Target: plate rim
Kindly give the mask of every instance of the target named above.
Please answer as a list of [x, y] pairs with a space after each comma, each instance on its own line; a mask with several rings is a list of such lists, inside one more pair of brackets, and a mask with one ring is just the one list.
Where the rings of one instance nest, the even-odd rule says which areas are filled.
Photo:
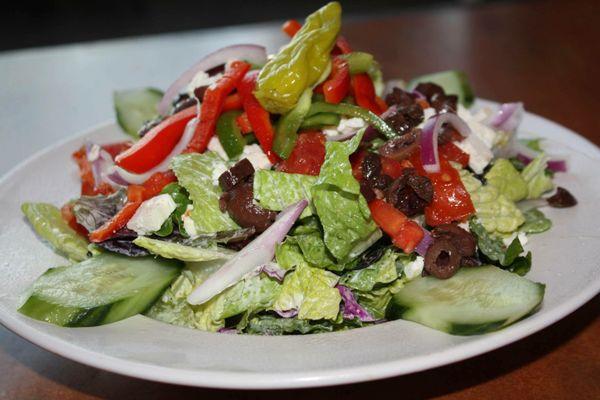
[[[200, 387], [227, 389], [284, 389], [329, 386], [369, 381], [418, 372], [468, 359], [502, 347], [538, 332], [577, 310], [600, 292], [600, 279], [592, 282], [567, 301], [549, 311], [543, 318], [531, 318], [523, 320], [498, 332], [480, 336], [475, 340], [460, 344], [435, 353], [345, 368], [332, 368], [298, 372], [273, 373], [218, 370], [190, 369], [157, 366], [153, 364], [127, 360], [89, 350], [38, 330], [28, 325], [19, 316], [0, 311], [0, 323], [8, 329], [31, 343], [60, 356], [96, 368], [131, 377], [166, 383]], [[29, 163], [61, 146], [101, 129], [116, 125], [115, 121], [110, 120], [84, 129], [34, 153], [17, 164], [0, 178], [1, 186]], [[557, 126], [592, 148], [600, 158], [600, 148], [585, 137], [560, 124], [534, 113], [526, 112], [529, 116], [541, 119], [544, 123]], [[498, 103], [483, 99], [478, 99], [478, 105], [493, 105]]]

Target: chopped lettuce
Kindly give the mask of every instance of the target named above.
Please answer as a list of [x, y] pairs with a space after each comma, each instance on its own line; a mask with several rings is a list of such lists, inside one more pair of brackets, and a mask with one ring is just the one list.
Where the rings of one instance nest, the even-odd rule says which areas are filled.
[[364, 249], [363, 243], [372, 239], [378, 228], [371, 218], [369, 209], [365, 199], [360, 193], [360, 186], [352, 174], [349, 156], [358, 148], [364, 130], [349, 141], [343, 142], [327, 142], [325, 160], [316, 183], [312, 188], [313, 203], [323, 228], [325, 246], [338, 261], [344, 262], [357, 255], [356, 248]]
[[71, 259], [75, 261], [82, 261], [87, 258], [88, 250], [88, 242], [68, 225], [62, 217], [60, 210], [51, 204], [43, 203], [24, 203], [20, 208], [29, 221], [36, 233], [42, 238], [49, 242], [55, 250]]
[[279, 266], [286, 270], [293, 269], [301, 265], [307, 266], [308, 264], [303, 255], [302, 251], [299, 246], [295, 241], [289, 237], [284, 242], [276, 247], [275, 256], [277, 262]]
[[398, 257], [398, 253], [389, 248], [378, 261], [366, 268], [349, 272], [343, 275], [340, 280], [340, 284], [356, 290], [363, 291], [363, 292], [372, 291], [376, 284], [387, 284], [397, 279], [398, 275], [396, 268], [396, 261]]
[[253, 313], [270, 308], [282, 287], [276, 280], [260, 275], [252, 276], [245, 279], [232, 286], [202, 305], [190, 305], [186, 300], [191, 291], [223, 265], [223, 259], [208, 262], [188, 264], [186, 268], [179, 277], [163, 295], [161, 299], [151, 308], [147, 315], [152, 318], [173, 324], [209, 331], [217, 331], [225, 326], [225, 319], [231, 317], [245, 313]]
[[[318, 179], [314, 176], [299, 174], [292, 174], [283, 172], [268, 170], [259, 170], [255, 172], [253, 184], [255, 200], [263, 207], [270, 210], [281, 211], [286, 207], [303, 199], [311, 200], [311, 188]], [[300, 217], [303, 218], [312, 215], [311, 208], [307, 206]]]
[[197, 262], [231, 258], [234, 253], [233, 251], [215, 246], [205, 247], [194, 247], [172, 242], [165, 241], [142, 236], [138, 236], [132, 243], [147, 250], [154, 254], [164, 258], [175, 259], [188, 262]]
[[272, 335], [297, 334], [303, 334], [329, 332], [334, 331], [334, 325], [327, 321], [320, 321], [316, 322], [294, 318], [282, 318], [269, 315], [260, 315], [250, 319], [244, 332], [249, 334]]
[[553, 189], [554, 187], [551, 177], [546, 174], [548, 158], [544, 153], [539, 155], [525, 167], [521, 173], [521, 175], [526, 182], [528, 187], [528, 192], [527, 199], [537, 199], [544, 193]]
[[526, 198], [528, 194], [528, 185], [521, 175], [508, 159], [500, 159], [496, 160], [490, 170], [486, 173], [485, 177], [487, 184], [494, 187], [503, 195], [508, 199], [514, 202], [522, 200]]
[[525, 223], [518, 229], [522, 232], [529, 234], [541, 233], [550, 229], [552, 225], [552, 223], [542, 212], [537, 209], [532, 209], [524, 212]]
[[358, 303], [376, 319], [381, 319], [385, 318], [386, 308], [393, 295], [399, 291], [404, 285], [404, 280], [397, 279], [390, 284], [367, 292], [356, 292]]
[[283, 311], [298, 310], [298, 319], [307, 319], [314, 320], [327, 319], [334, 320], [338, 315], [341, 298], [339, 291], [335, 287], [338, 281], [338, 276], [328, 271], [303, 265], [296, 266], [296, 270], [286, 275], [279, 295], [275, 301], [273, 308], [276, 311]]
[[190, 217], [194, 223], [197, 233], [210, 233], [238, 229], [238, 225], [225, 213], [221, 212], [219, 207], [220, 187], [213, 182], [216, 178], [230, 166], [216, 153], [210, 151], [202, 154], [182, 154], [172, 159], [171, 166], [180, 183], [189, 193], [193, 208], [190, 213]]

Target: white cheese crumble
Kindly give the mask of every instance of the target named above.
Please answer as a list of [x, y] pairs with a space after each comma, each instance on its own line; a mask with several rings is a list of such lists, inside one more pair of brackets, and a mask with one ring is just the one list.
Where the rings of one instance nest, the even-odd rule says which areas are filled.
[[458, 106], [457, 115], [464, 121], [465, 121], [470, 128], [473, 134], [479, 137], [486, 145], [490, 149], [494, 147], [500, 139], [502, 137], [498, 133], [484, 123], [484, 122], [488, 117], [484, 110], [480, 110], [478, 113], [473, 114], [463, 106], [459, 104]]
[[199, 87], [206, 86], [211, 86], [215, 82], [223, 76], [220, 73], [212, 76], [210, 76], [204, 71], [199, 71], [192, 79], [183, 91], [192, 97], [194, 96], [194, 90]]
[[166, 194], [162, 194], [145, 201], [141, 204], [127, 224], [127, 228], [134, 231], [139, 235], [146, 235], [152, 232], [158, 231], [166, 220], [176, 208], [176, 204], [170, 195]]
[[472, 134], [461, 141], [454, 144], [469, 155], [469, 166], [476, 174], [481, 174], [485, 168], [491, 161], [493, 158], [493, 154], [490, 148], [489, 148], [475, 136], [473, 131]]
[[360, 118], [342, 118], [339, 123], [337, 127], [323, 129], [324, 134], [329, 137], [335, 137], [341, 135], [347, 135], [356, 133], [367, 125], [366, 121]]
[[209, 142], [207, 148], [209, 150], [215, 152], [224, 159], [228, 161], [229, 158], [218, 138], [219, 137], [213, 136]]
[[417, 128], [422, 129], [428, 120], [437, 114], [436, 110], [432, 107], [430, 107], [423, 110], [424, 115], [424, 119], [423, 120], [417, 127]]
[[409, 263], [404, 267], [404, 271], [405, 277], [409, 280], [411, 280], [420, 276], [421, 276], [424, 266], [424, 258], [421, 256], [417, 256], [415, 260]]
[[245, 146], [241, 155], [240, 159], [247, 158], [253, 166], [255, 170], [265, 169], [269, 169], [272, 165], [267, 156], [263, 151], [260, 146], [255, 144]]
[[517, 234], [516, 232], [503, 239], [503, 241], [504, 245], [508, 247], [511, 244], [515, 238], [519, 238], [518, 239], [522, 246], [524, 246], [528, 243], [528, 239], [526, 234], [522, 232], [518, 232]]
[[196, 228], [196, 226], [190, 215], [190, 214], [193, 209], [193, 205], [189, 204], [186, 209], [186, 210], [182, 216], [182, 220], [184, 228], [187, 234], [193, 239], [199, 236]]

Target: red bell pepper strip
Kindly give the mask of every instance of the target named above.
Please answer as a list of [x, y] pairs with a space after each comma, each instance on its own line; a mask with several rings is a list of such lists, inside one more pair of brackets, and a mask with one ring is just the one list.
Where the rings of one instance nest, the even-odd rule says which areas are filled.
[[222, 77], [205, 91], [201, 108], [200, 119], [193, 136], [185, 151], [186, 153], [193, 152], [201, 153], [205, 151], [211, 138], [214, 134], [218, 118], [222, 112], [225, 99], [234, 89], [251, 67], [250, 64], [242, 61], [233, 61]]
[[135, 173], [144, 173], [157, 165], [165, 159], [180, 140], [185, 130], [187, 123], [198, 114], [196, 107], [189, 107], [167, 118], [151, 130], [141, 139], [128, 149], [117, 156], [115, 160], [118, 165], [128, 171]]
[[312, 131], [299, 134], [294, 147], [289, 157], [278, 164], [277, 169], [283, 172], [318, 176], [325, 157], [325, 145], [326, 139], [324, 134], [319, 131]]
[[457, 146], [453, 142], [449, 142], [439, 146], [439, 154], [443, 157], [450, 161], [456, 162], [462, 165], [462, 167], [465, 167], [469, 164], [470, 155], [464, 152]]
[[323, 92], [326, 103], [339, 104], [348, 94], [350, 87], [350, 73], [348, 63], [345, 59], [338, 57], [334, 57], [332, 61], [332, 70], [329, 79], [323, 83]]
[[270, 118], [270, 114], [264, 109], [252, 93], [256, 85], [256, 81], [259, 71], [251, 71], [245, 75], [238, 85], [238, 91], [242, 97], [243, 106], [253, 131], [261, 147], [272, 163], [279, 161], [279, 157], [272, 150], [273, 142], [275, 134]]
[[87, 229], [82, 225], [78, 223], [74, 214], [73, 215], [72, 207], [73, 207], [72, 203], [66, 203], [61, 209], [61, 216], [70, 227], [78, 233], [83, 236], [87, 237], [88, 233]]
[[239, 110], [243, 108], [241, 96], [237, 93], [233, 93], [225, 98], [222, 111], [223, 112], [234, 110]]
[[352, 49], [349, 43], [346, 38], [340, 35], [337, 39], [336, 42], [336, 49], [342, 54], [347, 54], [352, 52]]
[[431, 226], [435, 226], [464, 220], [476, 212], [469, 194], [465, 188], [456, 169], [452, 167], [446, 158], [440, 156], [440, 172], [436, 173], [428, 173], [423, 169], [421, 161], [420, 151], [416, 151], [410, 158], [418, 174], [428, 177], [432, 184], [434, 193], [432, 202], [425, 209], [426, 223]]
[[170, 170], [165, 172], [158, 172], [154, 174], [145, 182], [141, 185], [132, 185], [128, 186], [127, 195], [128, 201], [122, 209], [108, 221], [99, 228], [89, 234], [90, 241], [97, 243], [108, 239], [125, 226], [142, 203], [142, 202], [159, 194], [162, 189], [168, 184], [176, 180], [174, 173]]
[[360, 107], [365, 108], [378, 115], [380, 115], [383, 111], [375, 100], [375, 90], [372, 82], [369, 76], [365, 73], [361, 74], [352, 75], [351, 81], [352, 91], [355, 98], [356, 102]]
[[286, 34], [291, 38], [301, 29], [302, 25], [297, 20], [291, 19], [284, 23], [281, 29]]
[[407, 253], [411, 253], [419, 242], [420, 242], [424, 235], [423, 231], [417, 223], [407, 218], [405, 214], [380, 198], [369, 202], [369, 207], [373, 219], [378, 226], [387, 234], [392, 238], [393, 243]]
[[248, 115], [244, 112], [236, 118], [236, 122], [240, 129], [242, 133], [243, 134], [247, 134], [252, 132], [252, 127], [248, 118]]

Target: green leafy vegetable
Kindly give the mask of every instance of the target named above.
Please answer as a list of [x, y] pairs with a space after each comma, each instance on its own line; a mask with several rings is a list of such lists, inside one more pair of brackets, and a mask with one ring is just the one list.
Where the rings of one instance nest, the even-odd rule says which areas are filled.
[[340, 281], [341, 284], [355, 290], [366, 292], [372, 291], [376, 284], [386, 284], [398, 279], [398, 274], [396, 268], [396, 261], [399, 254], [389, 248], [377, 262], [366, 268], [349, 272], [343, 275]]
[[522, 139], [521, 142], [526, 146], [531, 149], [537, 152], [543, 152], [543, 150], [541, 147], [541, 143], [542, 139], [540, 138], [536, 138], [538, 139]]
[[281, 318], [269, 315], [261, 315], [250, 319], [244, 333], [252, 334], [269, 335], [300, 334], [330, 332], [334, 330], [334, 325], [327, 321], [317, 322], [295, 318]]
[[[299, 174], [293, 174], [269, 170], [259, 170], [255, 172], [253, 184], [255, 200], [263, 207], [270, 210], [280, 211], [288, 206], [306, 198], [311, 201], [311, 188], [318, 179], [314, 176]], [[301, 216], [302, 218], [312, 215], [311, 207], [306, 207]]]
[[356, 292], [358, 302], [363, 307], [376, 319], [381, 319], [385, 318], [386, 309], [393, 295], [399, 291], [404, 285], [404, 281], [397, 279], [390, 284], [367, 292]]
[[548, 158], [545, 154], [540, 154], [531, 162], [525, 167], [521, 173], [521, 175], [526, 182], [528, 187], [528, 192], [527, 199], [535, 199], [541, 197], [542, 194], [553, 189], [554, 187], [551, 177], [546, 174]]
[[520, 231], [530, 234], [535, 233], [541, 233], [550, 229], [552, 225], [552, 223], [542, 212], [537, 209], [532, 209], [524, 212], [525, 223], [520, 227]]
[[274, 304], [273, 309], [279, 311], [298, 310], [298, 319], [305, 319], [316, 320], [325, 319], [335, 319], [339, 311], [339, 306], [341, 299], [339, 292], [335, 287], [338, 280], [337, 275], [322, 269], [314, 268], [303, 265], [298, 265], [296, 270], [286, 275], [280, 292]]
[[81, 261], [87, 259], [88, 249], [87, 251], [88, 242], [80, 235], [75, 232], [65, 221], [62, 217], [60, 210], [51, 204], [43, 203], [24, 203], [21, 207], [21, 209], [38, 235], [47, 241], [60, 253], [75, 261]]
[[302, 27], [294, 36], [288, 45], [284, 47], [262, 68], [258, 77], [257, 88], [254, 94], [265, 109], [272, 113], [283, 114], [291, 110], [295, 106], [303, 92], [317, 83], [330, 64], [330, 54], [341, 26], [341, 5], [336, 2], [331, 2], [307, 17]]
[[132, 242], [138, 246], [146, 249], [152, 253], [161, 257], [171, 259], [176, 259], [188, 262], [195, 262], [208, 261], [218, 259], [229, 259], [235, 252], [230, 250], [213, 246], [208, 248], [187, 246], [186, 245], [140, 236]]
[[89, 232], [96, 230], [115, 215], [127, 202], [126, 189], [121, 189], [109, 195], [83, 196], [76, 200], [72, 204], [72, 210], [77, 222], [86, 228]]
[[514, 202], [522, 200], [526, 198], [528, 194], [528, 188], [527, 183], [508, 159], [497, 159], [485, 176], [488, 185], [495, 187], [498, 191], [508, 199]]
[[312, 188], [313, 203], [324, 231], [324, 241], [327, 248], [338, 261], [344, 262], [356, 256], [353, 252], [366, 241], [370, 241], [378, 229], [371, 218], [367, 203], [361, 194], [359, 184], [353, 176], [349, 160], [349, 156], [356, 150], [362, 137], [362, 131], [351, 140], [346, 142], [327, 142], [326, 147], [326, 156], [317, 181]]
[[520, 225], [524, 223], [525, 220], [521, 212], [515, 204], [503, 195], [493, 186], [486, 185], [481, 187], [470, 195], [476, 210], [477, 216], [485, 228], [488, 232], [511, 233], [517, 230]]
[[180, 183], [189, 193], [193, 206], [190, 217], [193, 221], [198, 233], [210, 233], [238, 229], [238, 225], [226, 213], [222, 213], [219, 207], [219, 198], [222, 190], [213, 182], [213, 178], [228, 169], [228, 164], [217, 154], [211, 151], [201, 154], [183, 154], [176, 157], [171, 161], [171, 166]]
[[182, 186], [174, 182], [167, 185], [161, 192], [161, 194], [169, 194], [175, 203], [176, 207], [175, 211], [171, 214], [170, 218], [166, 220], [160, 230], [154, 233], [158, 236], [163, 237], [172, 235], [174, 226], [177, 225], [180, 233], [184, 235], [187, 235], [184, 228], [182, 218], [187, 209], [187, 206], [191, 204], [188, 193]]

